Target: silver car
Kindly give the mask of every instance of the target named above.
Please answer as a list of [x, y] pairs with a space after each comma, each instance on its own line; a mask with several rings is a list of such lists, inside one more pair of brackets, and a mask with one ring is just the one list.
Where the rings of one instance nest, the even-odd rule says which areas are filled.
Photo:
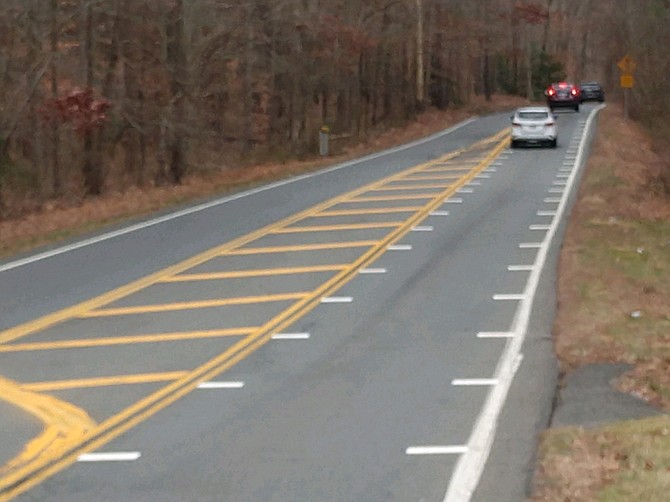
[[535, 106], [533, 107], [525, 107], [517, 109], [512, 117], [511, 147], [514, 148], [522, 144], [544, 145], [548, 145], [554, 148], [557, 146], [557, 136], [556, 117], [550, 108], [545, 106]]

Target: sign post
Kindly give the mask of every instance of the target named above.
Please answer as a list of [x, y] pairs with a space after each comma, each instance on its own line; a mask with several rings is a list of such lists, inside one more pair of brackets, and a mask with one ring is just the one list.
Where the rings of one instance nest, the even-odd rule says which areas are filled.
[[617, 63], [617, 65], [621, 71], [620, 80], [620, 86], [623, 90], [623, 96], [624, 100], [623, 109], [624, 119], [628, 121], [629, 114], [630, 89], [632, 89], [634, 85], [634, 74], [637, 64], [630, 56], [626, 55]]

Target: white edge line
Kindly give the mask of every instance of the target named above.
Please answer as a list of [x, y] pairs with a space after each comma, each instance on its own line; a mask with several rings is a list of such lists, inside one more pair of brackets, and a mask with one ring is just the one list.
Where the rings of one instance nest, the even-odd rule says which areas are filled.
[[112, 452], [86, 453], [82, 454], [77, 457], [77, 462], [98, 462], [131, 461], [138, 460], [141, 456], [141, 452], [136, 451], [134, 452]]
[[244, 387], [244, 382], [238, 381], [210, 381], [206, 382], [202, 382], [197, 385], [197, 389], [238, 389]]
[[273, 340], [302, 340], [310, 338], [310, 333], [277, 333], [271, 336]]
[[292, 177], [222, 198], [170, 213], [166, 215], [131, 225], [115, 231], [109, 232], [68, 245], [0, 265], [0, 273], [39, 261], [54, 257], [72, 251], [118, 237], [188, 215], [215, 207], [246, 197], [279, 187], [353, 166], [427, 143], [448, 135], [464, 127], [477, 120], [477, 115], [437, 133], [415, 141], [333, 166], [319, 171]]
[[[558, 207], [557, 216], [552, 224], [552, 228], [546, 235], [536, 259], [537, 266], [530, 274], [525, 288], [526, 298], [519, 305], [512, 324], [512, 332], [516, 335], [508, 341], [499, 361], [494, 374], [499, 380], [499, 384], [491, 388], [474, 426], [467, 444], [468, 449], [459, 459], [453, 472], [443, 502], [468, 502], [478, 484], [495, 437], [496, 425], [514, 377], [521, 363], [522, 357], [521, 349], [528, 330], [532, 306], [537, 290], [541, 274], [547, 259], [550, 244], [556, 235], [558, 224], [562, 219], [567, 207], [568, 199], [567, 195], [575, 185], [577, 170], [569, 180], [568, 188]], [[582, 136], [576, 167], [582, 169], [583, 159], [588, 134]], [[585, 132], [588, 132], [597, 113], [606, 106], [601, 105], [594, 108], [589, 115]]]
[[409, 447], [405, 450], [407, 455], [433, 455], [456, 454], [461, 454], [466, 453], [468, 449], [467, 446], [457, 445], [452, 446], [419, 446]]

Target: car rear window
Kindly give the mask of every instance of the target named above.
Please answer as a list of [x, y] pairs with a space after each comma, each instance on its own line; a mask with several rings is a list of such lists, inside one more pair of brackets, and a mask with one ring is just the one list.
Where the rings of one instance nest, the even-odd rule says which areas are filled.
[[530, 119], [539, 120], [548, 118], [548, 113], [546, 112], [535, 111], [533, 112], [519, 112], [517, 116], [521, 119]]

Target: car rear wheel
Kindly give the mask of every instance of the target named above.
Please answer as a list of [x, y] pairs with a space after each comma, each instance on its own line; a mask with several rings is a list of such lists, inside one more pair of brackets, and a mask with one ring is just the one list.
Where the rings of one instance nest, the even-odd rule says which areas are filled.
[[578, 104], [574, 106], [574, 110], [575, 112], [579, 112], [579, 104]]
[[557, 146], [557, 139], [554, 139], [550, 141], [550, 147], [552, 148], [556, 148]]

